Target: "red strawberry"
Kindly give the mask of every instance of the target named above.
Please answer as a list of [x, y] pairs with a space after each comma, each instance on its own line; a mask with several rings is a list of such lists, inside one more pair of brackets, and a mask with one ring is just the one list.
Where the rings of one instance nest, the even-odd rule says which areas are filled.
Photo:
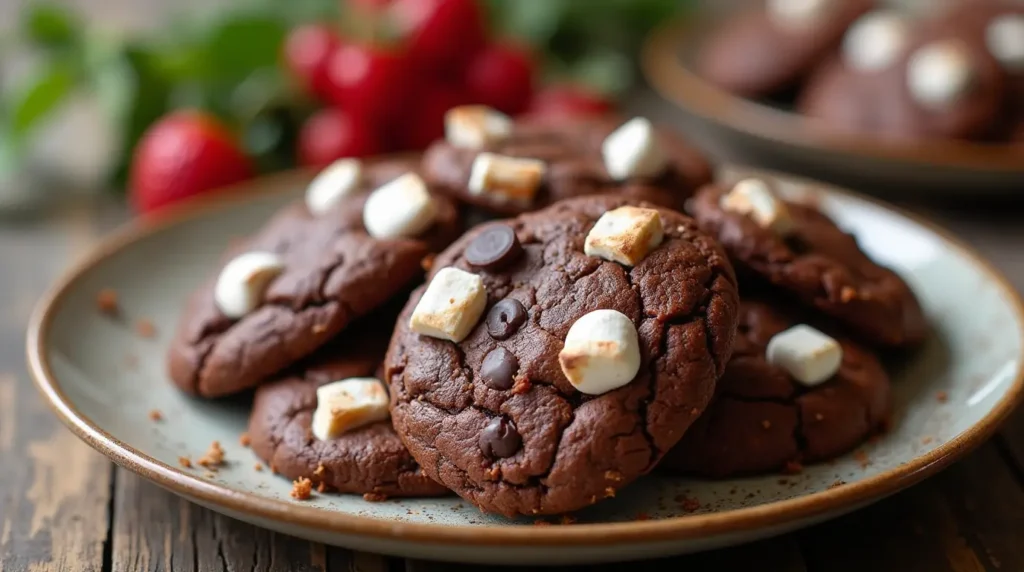
[[382, 151], [377, 131], [374, 126], [355, 116], [339, 109], [329, 108], [319, 111], [308, 119], [299, 133], [298, 148], [299, 163], [306, 166], [324, 167], [340, 157], [361, 157], [376, 154]]
[[329, 95], [328, 65], [331, 57], [342, 43], [333, 30], [326, 25], [312, 24], [295, 28], [288, 34], [284, 46], [284, 60], [289, 71], [312, 93], [322, 99]]
[[137, 212], [148, 213], [185, 198], [249, 179], [256, 173], [253, 164], [243, 152], [232, 133], [212, 115], [198, 111], [177, 111], [164, 117], [149, 127], [134, 151], [130, 177], [132, 203]]
[[394, 0], [390, 8], [390, 14], [398, 30], [406, 39], [408, 51], [417, 68], [426, 69], [450, 78], [459, 73], [465, 65], [484, 45], [486, 34], [482, 13], [476, 0]]
[[601, 115], [610, 112], [613, 108], [612, 104], [606, 99], [594, 93], [579, 87], [570, 85], [557, 85], [546, 88], [536, 94], [529, 108], [528, 113], [533, 116], [552, 117], [571, 117]]
[[526, 109], [533, 94], [533, 78], [534, 66], [529, 53], [514, 46], [495, 45], [482, 50], [469, 62], [464, 79], [466, 87], [474, 103], [484, 104], [511, 115], [519, 114]]

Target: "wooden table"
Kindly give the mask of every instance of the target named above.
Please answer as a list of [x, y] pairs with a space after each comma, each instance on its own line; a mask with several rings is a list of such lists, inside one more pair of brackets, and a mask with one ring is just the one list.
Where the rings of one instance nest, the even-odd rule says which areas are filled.
[[[28, 378], [23, 358], [24, 330], [30, 309], [42, 290], [99, 236], [126, 218], [122, 207], [107, 201], [71, 206], [34, 221], [0, 224], [0, 572], [37, 570], [106, 571], [174, 570], [179, 571], [434, 570], [447, 565], [398, 559], [324, 546], [262, 530], [195, 506], [113, 465], [66, 430], [47, 409]], [[742, 547], [657, 561], [666, 568], [695, 572], [703, 570], [814, 571], [1024, 571], [1024, 412], [1019, 412], [995, 439], [935, 478], [855, 514], [787, 536]], [[1024, 209], [1005, 209], [960, 213], [929, 208], [927, 214], [948, 226], [979, 248], [1007, 273], [1018, 289], [1024, 286]], [[636, 563], [608, 566], [612, 569], [632, 569]]]

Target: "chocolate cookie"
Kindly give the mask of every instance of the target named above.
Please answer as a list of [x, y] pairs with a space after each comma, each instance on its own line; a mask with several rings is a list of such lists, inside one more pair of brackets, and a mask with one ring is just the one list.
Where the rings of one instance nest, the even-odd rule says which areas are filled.
[[[352, 320], [373, 310], [422, 275], [421, 262], [432, 249], [446, 245], [459, 231], [457, 210], [450, 200], [423, 194], [433, 207], [433, 223], [413, 237], [375, 238], [364, 227], [364, 212], [370, 212], [368, 191], [382, 186], [410, 164], [387, 163], [366, 166], [353, 192], [316, 208], [323, 214], [314, 215], [305, 203], [292, 204], [272, 218], [256, 235], [231, 249], [222, 269], [191, 296], [168, 352], [169, 377], [183, 390], [206, 397], [217, 397], [248, 389], [307, 355], [339, 333]], [[400, 211], [385, 202], [374, 210]], [[418, 204], [410, 199], [405, 206]]]
[[772, 95], [792, 87], [836, 49], [849, 25], [873, 7], [872, 0], [813, 0], [796, 2], [792, 0], [768, 0], [764, 5], [738, 13], [729, 19], [706, 40], [698, 55], [697, 70], [705, 79], [734, 94], [753, 98]]
[[890, 408], [890, 386], [888, 377], [877, 358], [852, 342], [841, 340], [842, 360], [837, 372], [823, 383], [809, 387], [799, 382], [785, 369], [768, 361], [766, 351], [772, 338], [797, 323], [792, 313], [777, 309], [778, 304], [744, 299], [740, 307], [740, 320], [734, 354], [718, 384], [715, 400], [664, 459], [661, 466], [669, 470], [718, 478], [775, 471], [793, 462], [818, 462], [838, 456], [852, 449], [885, 426]]
[[867, 343], [888, 346], [909, 346], [922, 341], [927, 332], [926, 322], [916, 297], [907, 285], [896, 273], [873, 262], [860, 250], [855, 237], [842, 231], [828, 217], [812, 206], [776, 199], [769, 183], [755, 178], [739, 182], [731, 191], [714, 185], [703, 188], [690, 203], [689, 209], [702, 228], [716, 237], [725, 248], [738, 272], [755, 280], [768, 282], [789, 296], [817, 309], [856, 331]]
[[426, 473], [482, 509], [510, 516], [560, 513], [584, 507], [608, 496], [650, 470], [705, 408], [731, 351], [738, 302], [734, 272], [719, 246], [689, 218], [672, 211], [618, 197], [590, 197], [560, 202], [544, 210], [474, 228], [438, 257], [428, 284], [415, 291], [398, 322], [385, 363], [395, 428]]
[[[697, 188], [711, 180], [712, 169], [701, 153], [668, 130], [654, 129], [657, 151], [663, 159], [663, 165], [648, 174], [612, 177], [604, 160], [602, 147], [607, 137], [623, 124], [618, 118], [607, 118], [554, 121], [521, 121], [510, 124], [508, 132], [479, 146], [457, 145], [448, 140], [438, 141], [429, 148], [424, 157], [424, 173], [439, 190], [460, 201], [498, 214], [514, 215], [544, 207], [559, 200], [593, 194], [618, 193], [637, 200], [644, 200], [673, 208], [682, 208], [683, 201]], [[532, 194], [518, 201], [498, 194], [474, 191], [473, 178], [474, 167], [483, 152], [507, 158], [534, 160], [542, 170], [537, 176], [535, 188], [529, 189]]]
[[979, 34], [971, 32], [971, 26], [929, 26], [912, 28], [909, 22], [892, 12], [880, 12], [867, 15], [852, 27], [844, 42], [842, 55], [824, 66], [808, 83], [798, 102], [798, 108], [802, 113], [820, 120], [831, 129], [850, 132], [870, 132], [897, 139], [941, 138], [984, 139], [994, 137], [1004, 114], [1007, 95], [1006, 74]]
[[338, 492], [371, 495], [375, 501], [386, 497], [438, 496], [450, 492], [424, 475], [386, 419], [356, 428], [336, 438], [321, 441], [312, 434], [313, 415], [318, 406], [317, 387], [343, 379], [376, 376], [386, 349], [390, 327], [381, 328], [371, 325], [364, 327], [376, 314], [353, 325], [356, 330], [342, 335], [283, 378], [260, 387], [256, 391], [249, 427], [252, 450], [275, 472], [291, 479], [305, 478]]

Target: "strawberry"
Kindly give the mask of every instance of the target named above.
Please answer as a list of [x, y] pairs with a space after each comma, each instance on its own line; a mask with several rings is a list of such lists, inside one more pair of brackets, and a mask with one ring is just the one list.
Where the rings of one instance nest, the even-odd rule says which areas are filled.
[[148, 213], [185, 198], [249, 179], [256, 173], [253, 164], [243, 152], [233, 134], [214, 117], [204, 112], [187, 110], [168, 114], [149, 127], [135, 149], [130, 173], [131, 203], [138, 212]]

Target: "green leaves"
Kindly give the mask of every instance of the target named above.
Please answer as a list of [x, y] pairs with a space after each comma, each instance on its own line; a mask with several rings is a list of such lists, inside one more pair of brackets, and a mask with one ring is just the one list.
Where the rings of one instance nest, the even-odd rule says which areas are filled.
[[14, 97], [9, 105], [10, 111], [9, 136], [16, 140], [22, 140], [38, 122], [63, 102], [72, 90], [75, 80], [74, 74], [69, 65], [56, 65], [42, 71], [35, 77]]
[[40, 47], [51, 49], [72, 49], [80, 44], [81, 38], [79, 31], [83, 25], [64, 8], [58, 5], [44, 2], [36, 2], [28, 7], [23, 14], [22, 29], [27, 40]]
[[223, 19], [212, 30], [205, 48], [205, 53], [209, 62], [211, 78], [215, 77], [226, 82], [232, 82], [244, 79], [259, 70], [276, 66], [283, 41], [287, 32], [283, 22], [269, 15], [250, 13]]

